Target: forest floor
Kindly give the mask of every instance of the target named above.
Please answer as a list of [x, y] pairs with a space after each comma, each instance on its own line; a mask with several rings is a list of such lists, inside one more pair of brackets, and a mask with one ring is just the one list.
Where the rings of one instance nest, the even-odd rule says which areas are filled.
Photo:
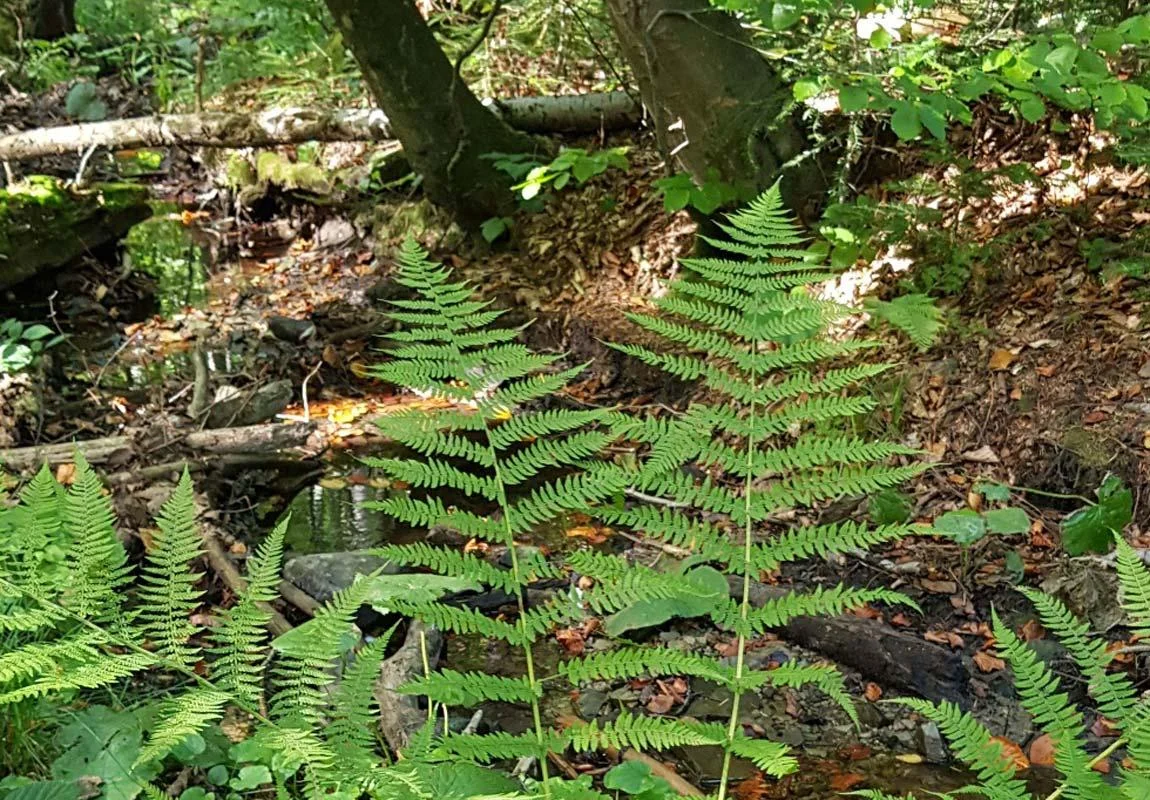
[[[95, 259], [65, 278], [47, 312], [71, 337], [47, 362], [38, 408], [17, 400], [28, 385], [0, 387], [0, 446], [24, 446], [129, 434], [139, 443], [134, 466], [171, 460], [196, 386], [197, 352], [204, 355], [211, 384], [247, 393], [276, 380], [290, 381], [293, 399], [280, 416], [319, 423], [311, 447], [329, 466], [270, 492], [261, 480], [217, 482], [213, 497], [239, 539], [273, 521], [296, 494], [372, 482], [344, 456], [373, 446], [371, 416], [413, 401], [369, 378], [394, 251], [405, 236], [414, 235], [519, 322], [534, 318], [529, 341], [592, 364], [568, 399], [582, 404], [654, 407], [683, 403], [692, 392], [636, 367], [602, 343], [638, 336], [625, 314], [643, 310], [693, 244], [695, 225], [687, 213], [667, 214], [650, 185], [663, 171], [648, 137], [632, 134], [582, 145], [630, 146], [631, 167], [552, 196], [543, 213], [519, 215], [510, 244], [492, 247], [461, 237], [434, 208], [419, 199], [352, 194], [339, 202], [277, 187], [238, 213], [203, 167], [179, 153], [151, 176], [158, 212], [126, 245], [129, 259], [151, 275], [129, 275], [122, 258]], [[1068, 560], [1059, 547], [1060, 523], [1114, 473], [1134, 492], [1134, 522], [1127, 535], [1137, 547], [1150, 548], [1150, 390], [1150, 293], [1139, 278], [1100, 272], [1096, 253], [1135, 247], [1150, 210], [1148, 175], [1106, 161], [1089, 131], [1073, 128], [1063, 134], [986, 115], [956, 145], [983, 172], [1027, 164], [1038, 180], [1002, 181], [980, 195], [958, 193], [955, 168], [915, 160], [897, 167], [903, 188], [866, 190], [885, 203], [927, 204], [941, 215], [936, 227], [962, 238], [971, 257], [959, 267], [938, 259], [939, 240], [918, 236], [853, 269], [838, 287], [853, 302], [861, 289], [893, 287], [930, 268], [959, 287], [943, 297], [947, 329], [925, 353], [888, 333], [884, 357], [900, 366], [872, 387], [880, 405], [860, 426], [921, 448], [937, 466], [913, 487], [912, 517], [928, 523], [949, 511], [988, 505], [977, 484], [1003, 484], [1031, 519], [1025, 533], [982, 538], [967, 551], [933, 536], [903, 541], [870, 555], [812, 564], [772, 577], [780, 583], [891, 582], [922, 604], [923, 616], [866, 608], [859, 614], [962, 655], [976, 697], [1010, 694], [1003, 663], [988, 653], [990, 605], [1028, 625], [1014, 586], [1018, 578], [1060, 592], [1102, 631], [1117, 625], [1112, 577], [1103, 558]], [[834, 769], [811, 772], [837, 790], [863, 785], [848, 776], [878, 771], [851, 766], [872, 754], [848, 747], [844, 722], [812, 698], [779, 692], [762, 716], [794, 723], [778, 736], [820, 741]], [[706, 717], [705, 692], [663, 683], [626, 687], [599, 705], [636, 703]], [[873, 744], [896, 752], [929, 749], [893, 712], [875, 711]], [[724, 641], [687, 623], [671, 631], [677, 641], [722, 649]], [[370, 147], [329, 147], [323, 157], [343, 166], [368, 162]], [[803, 649], [765, 639], [758, 651], [763, 661]], [[855, 498], [842, 507], [817, 510], [819, 518], [862, 513], [864, 501]], [[579, 629], [558, 644], [567, 649], [591, 646], [595, 631]], [[870, 702], [885, 689], [863, 674], [851, 679]], [[616, 540], [649, 561], [660, 556], [655, 547]], [[747, 797], [804, 796], [791, 788], [785, 796], [762, 786], [747, 788]], [[125, 501], [129, 526], [145, 524], [145, 510]], [[598, 714], [584, 696], [565, 711]], [[1025, 735], [1007, 720], [1002, 733], [1021, 745]], [[940, 195], [919, 191], [927, 179], [944, 188]], [[609, 542], [615, 533], [597, 528], [590, 538]]]

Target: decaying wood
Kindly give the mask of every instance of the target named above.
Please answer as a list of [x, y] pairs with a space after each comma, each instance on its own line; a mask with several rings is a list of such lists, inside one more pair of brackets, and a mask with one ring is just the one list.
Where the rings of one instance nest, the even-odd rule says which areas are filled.
[[648, 766], [654, 776], [664, 779], [678, 795], [690, 797], [702, 797], [705, 793], [683, 778], [673, 769], [664, 763], [647, 755], [633, 749], [628, 749], [622, 753], [622, 760], [627, 761], [638, 761]]
[[132, 443], [129, 436], [114, 436], [77, 442], [73, 442], [0, 450], [0, 464], [11, 470], [23, 470], [37, 467], [45, 463], [54, 466], [61, 463], [70, 463], [73, 459], [78, 450], [90, 464], [122, 463], [130, 458], [132, 451]]
[[[846, 616], [824, 618], [816, 617], [798, 617], [787, 624], [781, 631], [788, 640], [824, 655], [838, 663], [856, 670], [868, 678], [889, 687], [910, 692], [934, 701], [951, 701], [968, 708], [972, 699], [968, 688], [970, 674], [959, 654], [909, 633], [895, 629], [877, 620]], [[752, 606], [762, 606], [765, 602], [785, 596], [790, 590], [753, 581], [750, 594]], [[739, 596], [742, 590], [742, 578], [730, 577], [732, 595]]]
[[[181, 442], [192, 450], [215, 455], [269, 454], [305, 445], [315, 426], [304, 422], [276, 423], [191, 432], [173, 443]], [[34, 468], [46, 463], [52, 466], [73, 461], [77, 451], [91, 464], [124, 464], [133, 454], [133, 439], [128, 436], [115, 436], [82, 441], [0, 450], [0, 465], [10, 470], [25, 470]], [[182, 468], [182, 462], [173, 462], [144, 469], [147, 474]], [[132, 482], [127, 476], [117, 479], [122, 483]]]
[[315, 428], [313, 424], [301, 422], [275, 423], [189, 432], [183, 441], [190, 449], [220, 454], [270, 453], [304, 445]]
[[[0, 161], [16, 161], [37, 157], [80, 153], [92, 147], [120, 149], [174, 146], [199, 146], [229, 148], [264, 147], [313, 141], [383, 141], [394, 137], [387, 115], [377, 109], [345, 109], [323, 110], [295, 108], [275, 108], [256, 113], [208, 112], [132, 118], [28, 130], [0, 137]], [[623, 91], [559, 97], [516, 98], [488, 103], [513, 127], [532, 132], [590, 132], [635, 126], [642, 115], [639, 106]]]
[[397, 688], [424, 674], [424, 653], [426, 652], [429, 668], [434, 670], [443, 641], [443, 635], [439, 630], [414, 620], [409, 627], [403, 645], [393, 656], [384, 661], [375, 684], [374, 695], [379, 707], [379, 715], [381, 731], [392, 750], [398, 752], [407, 746], [411, 736], [427, 721], [427, 712], [419, 710], [417, 698], [398, 693]]

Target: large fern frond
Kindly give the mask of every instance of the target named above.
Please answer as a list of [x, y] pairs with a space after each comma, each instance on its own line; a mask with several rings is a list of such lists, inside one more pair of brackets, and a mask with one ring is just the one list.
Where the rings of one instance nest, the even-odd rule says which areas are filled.
[[63, 520], [71, 538], [66, 560], [71, 581], [66, 597], [67, 606], [78, 615], [98, 620], [116, 619], [120, 616], [122, 596], [120, 590], [128, 581], [127, 555], [116, 534], [112, 509], [99, 478], [79, 452], [76, 453], [74, 480], [64, 500]]
[[191, 622], [191, 617], [200, 601], [201, 593], [194, 588], [203, 574], [192, 570], [192, 565], [203, 555], [202, 540], [196, 524], [196, 509], [194, 492], [189, 472], [185, 469], [172, 495], [162, 508], [157, 519], [158, 528], [144, 566], [139, 593], [141, 605], [137, 620], [145, 636], [153, 642], [157, 653], [169, 662], [185, 669], [191, 669], [202, 656], [200, 648], [191, 644], [191, 638], [200, 628]]

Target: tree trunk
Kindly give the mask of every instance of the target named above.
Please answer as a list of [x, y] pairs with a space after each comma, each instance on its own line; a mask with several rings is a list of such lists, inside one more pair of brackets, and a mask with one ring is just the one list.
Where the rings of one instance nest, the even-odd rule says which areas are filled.
[[74, 13], [75, 5], [75, 0], [40, 0], [31, 36], [38, 39], [54, 40], [76, 32], [76, 25]]
[[446, 57], [411, 0], [326, 0], [337, 25], [362, 70], [367, 85], [388, 118], [414, 170], [422, 176], [426, 192], [433, 201], [451, 210], [459, 222], [472, 229], [491, 217], [511, 212], [514, 207], [509, 178], [483, 156], [490, 153], [532, 152], [542, 146], [532, 137], [512, 129], [478, 101]]
[[815, 169], [783, 167], [806, 150], [802, 129], [786, 110], [792, 90], [753, 46], [735, 18], [710, 6], [707, 0], [606, 0], [623, 54], [636, 76], [646, 107], [651, 115], [661, 150], [668, 159], [672, 156], [700, 185], [712, 176], [751, 192], [763, 191], [782, 175], [784, 198], [801, 214], [807, 199], [822, 189]]

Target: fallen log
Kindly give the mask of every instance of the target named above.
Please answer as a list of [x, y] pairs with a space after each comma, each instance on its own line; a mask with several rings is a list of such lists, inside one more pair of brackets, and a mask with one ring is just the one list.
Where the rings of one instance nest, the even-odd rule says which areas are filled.
[[[803, 616], [792, 620], [781, 630], [786, 639], [823, 655], [885, 686], [913, 693], [932, 701], [950, 701], [968, 709], [972, 700], [969, 688], [970, 674], [959, 654], [909, 633], [895, 629], [877, 620], [846, 616], [824, 618]], [[789, 589], [756, 582], [751, 583], [750, 602], [756, 607], [788, 595]], [[742, 578], [730, 577], [732, 596], [742, 596]]]
[[[303, 422], [273, 423], [232, 428], [194, 431], [172, 441], [172, 446], [182, 441], [189, 449], [215, 455], [234, 454], [265, 454], [302, 446], [306, 443], [314, 428], [314, 424]], [[46, 463], [52, 466], [73, 461], [76, 453], [81, 453], [88, 462], [94, 464], [122, 464], [130, 459], [134, 451], [132, 438], [128, 436], [115, 436], [89, 440], [0, 450], [0, 465], [10, 470], [24, 470], [34, 468]], [[171, 465], [161, 465], [161, 471]]]
[[[196, 146], [227, 148], [264, 147], [313, 141], [380, 141], [394, 138], [387, 116], [379, 109], [344, 109], [324, 110], [293, 108], [275, 108], [256, 113], [210, 112], [151, 116], [27, 130], [0, 137], [0, 161], [16, 161], [45, 156], [81, 153], [90, 148], [134, 149], [143, 147]], [[624, 91], [570, 96], [515, 98], [487, 103], [512, 126], [530, 132], [590, 132], [630, 127], [639, 123], [643, 111]]]

